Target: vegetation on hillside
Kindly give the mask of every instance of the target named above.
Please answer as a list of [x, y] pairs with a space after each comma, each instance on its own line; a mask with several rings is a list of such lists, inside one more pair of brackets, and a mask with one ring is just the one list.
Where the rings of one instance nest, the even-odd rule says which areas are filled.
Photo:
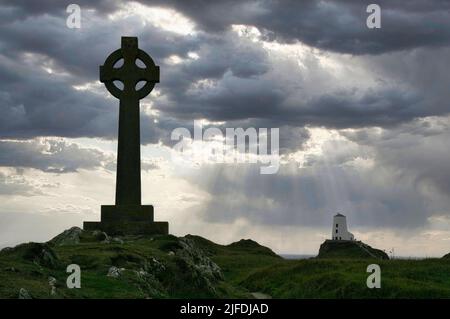
[[[0, 251], [0, 298], [7, 298], [251, 298], [255, 296], [270, 296], [274, 298], [450, 298], [450, 262], [446, 259], [406, 260], [383, 260], [367, 256], [355, 256], [355, 249], [351, 248], [347, 256], [341, 248], [339, 254], [328, 253], [327, 258], [313, 258], [305, 260], [284, 260], [269, 249], [251, 240], [244, 240], [228, 245], [220, 245], [198, 236], [188, 235], [184, 237], [166, 236], [143, 236], [112, 238], [101, 232], [87, 232], [77, 228], [71, 228], [47, 243], [28, 243]], [[78, 264], [82, 270], [81, 289], [68, 289], [66, 285], [66, 267], [70, 264]], [[382, 289], [367, 289], [367, 266], [372, 263], [381, 265]]]

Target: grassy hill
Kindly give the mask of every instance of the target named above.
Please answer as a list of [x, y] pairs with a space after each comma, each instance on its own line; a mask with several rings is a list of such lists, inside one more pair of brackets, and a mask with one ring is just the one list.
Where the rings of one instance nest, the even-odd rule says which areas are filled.
[[[450, 298], [450, 261], [446, 259], [406, 260], [382, 260], [367, 256], [361, 257], [342, 254], [305, 260], [284, 260], [269, 249], [251, 240], [244, 240], [228, 245], [219, 245], [201, 237], [190, 235], [183, 237], [168, 236], [111, 238], [100, 232], [85, 232], [78, 228], [71, 228], [47, 243], [28, 243], [0, 251], [0, 298], [132, 298], [251, 298], [255, 296], [270, 296], [277, 298]], [[366, 267], [372, 263], [380, 264], [382, 272], [382, 289], [368, 289], [366, 285]], [[66, 266], [73, 263], [78, 264], [82, 270], [81, 289], [67, 289], [66, 284]]]

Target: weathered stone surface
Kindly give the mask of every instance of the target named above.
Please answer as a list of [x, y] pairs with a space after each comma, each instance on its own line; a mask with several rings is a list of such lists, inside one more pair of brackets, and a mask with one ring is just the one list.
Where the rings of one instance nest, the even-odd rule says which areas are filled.
[[146, 260], [143, 265], [143, 270], [152, 274], [159, 274], [165, 270], [167, 270], [166, 269], [165, 265], [154, 257], [153, 256], [150, 260]]
[[18, 298], [21, 299], [32, 299], [31, 295], [29, 293], [26, 289], [22, 288], [21, 289], [20, 287], [19, 294]]
[[164, 234], [168, 234], [168, 222], [155, 222], [149, 221], [145, 222], [141, 221], [129, 221], [127, 222], [124, 221], [120, 222], [115, 222], [111, 223], [101, 222], [84, 222], [84, 230], [101, 230], [111, 235], [147, 235]]
[[32, 242], [19, 245], [6, 252], [6, 254], [16, 254], [20, 255], [24, 259], [33, 262], [38, 265], [50, 268], [59, 268], [60, 264], [59, 260], [56, 254], [47, 243], [34, 243]]
[[198, 248], [193, 241], [187, 238], [180, 238], [179, 243], [182, 248], [176, 250], [175, 254], [188, 270], [188, 271], [192, 276], [196, 284], [205, 286], [213, 293], [215, 293], [215, 289], [213, 284], [220, 280], [223, 280], [223, 275], [219, 266], [208, 257], [205, 255], [204, 251]]
[[124, 268], [120, 268], [113, 266], [111, 266], [108, 271], [107, 276], [110, 277], [116, 278], [120, 277], [122, 273], [125, 269]]
[[145, 222], [154, 220], [154, 209], [152, 205], [101, 205], [101, 218], [102, 222], [108, 223], [129, 222]]
[[106, 232], [100, 230], [96, 230], [92, 232], [92, 234], [96, 240], [105, 243], [110, 243], [110, 238]]
[[51, 276], [48, 277], [48, 281], [51, 291], [50, 289], [50, 294], [52, 295], [56, 295], [56, 285], [57, 281], [56, 278], [55, 278]]
[[152, 274], [144, 270], [135, 271], [138, 282], [138, 286], [141, 291], [146, 295], [146, 298], [159, 298], [166, 297], [167, 293], [157, 278]]
[[124, 240], [122, 240], [122, 239], [118, 237], [113, 237], [115, 238], [112, 238], [111, 242], [113, 243], [124, 244]]
[[58, 246], [70, 245], [79, 244], [80, 242], [80, 238], [83, 232], [82, 228], [77, 227], [73, 227], [71, 228], [66, 230], [49, 241], [49, 243]]

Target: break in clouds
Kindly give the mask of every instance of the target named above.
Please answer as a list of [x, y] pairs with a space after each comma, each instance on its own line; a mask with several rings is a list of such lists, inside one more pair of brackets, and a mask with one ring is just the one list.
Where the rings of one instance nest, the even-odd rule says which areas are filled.
[[[141, 125], [144, 161], [151, 177], [143, 187], [151, 190], [158, 175], [171, 180], [167, 192], [189, 200], [189, 214], [210, 226], [233, 225], [243, 220], [257, 228], [294, 226], [328, 232], [332, 214], [339, 210], [347, 215], [353, 231], [358, 235], [357, 227], [379, 232], [387, 230], [403, 234], [433, 231], [433, 220], [450, 217], [449, 105], [450, 7], [448, 1], [376, 1], [382, 7], [382, 29], [367, 29], [366, 1], [134, 1], [77, 1], [82, 10], [82, 29], [69, 29], [66, 25], [66, 6], [52, 1], [1, 1], [0, 3], [0, 195], [6, 202], [38, 196], [44, 201], [49, 192], [45, 185], [53, 184], [50, 201], [57, 208], [58, 187], [74, 185], [74, 198], [61, 197], [64, 205], [77, 204], [77, 175], [87, 173], [99, 177], [96, 192], [81, 196], [105, 198], [102, 187], [113, 180], [117, 126], [117, 103], [98, 81], [98, 68], [108, 53], [119, 47], [121, 35], [139, 36], [140, 46], [150, 54], [161, 68], [161, 82], [141, 106]], [[170, 161], [171, 146], [170, 134], [177, 126], [192, 129], [193, 120], [204, 120], [204, 127], [280, 127], [281, 168], [277, 175], [260, 176], [258, 167], [250, 164], [206, 164], [196, 169], [177, 167]], [[34, 209], [31, 200], [29, 206], [23, 205], [14, 224], [25, 223], [21, 213], [48, 217], [49, 208]], [[186, 224], [174, 229], [181, 233], [201, 233], [201, 226]], [[93, 218], [100, 212], [95, 201], [82, 209]], [[162, 207], [159, 212], [173, 224], [177, 224], [177, 215]], [[0, 206], [0, 213], [13, 222], [12, 205]], [[55, 216], [55, 234], [68, 226]], [[157, 205], [168, 197], [149, 197], [145, 199]], [[190, 185], [196, 196], [177, 185]], [[63, 186], [51, 181], [62, 178]]]

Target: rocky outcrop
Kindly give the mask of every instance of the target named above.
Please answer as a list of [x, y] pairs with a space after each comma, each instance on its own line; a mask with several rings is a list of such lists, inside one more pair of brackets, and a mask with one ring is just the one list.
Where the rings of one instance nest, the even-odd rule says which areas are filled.
[[219, 280], [223, 280], [223, 275], [219, 266], [206, 256], [204, 252], [196, 246], [194, 242], [186, 238], [180, 238], [180, 242], [182, 249], [177, 250], [175, 254], [186, 262], [186, 264], [192, 267], [198, 271], [201, 275], [209, 279], [214, 281]]
[[224, 278], [220, 267], [209, 258], [204, 252], [204, 251], [197, 247], [194, 242], [188, 238], [184, 237], [179, 239], [179, 244], [181, 248], [175, 251], [175, 255], [181, 268], [185, 270], [190, 277], [194, 285], [205, 287], [212, 295], [216, 294], [215, 284]]
[[125, 269], [124, 268], [120, 268], [113, 266], [111, 266], [108, 271], [107, 276], [109, 277], [116, 278], [120, 277], [122, 273]]
[[72, 245], [80, 243], [80, 238], [83, 232], [82, 228], [77, 227], [73, 227], [71, 228], [66, 230], [62, 233], [56, 236], [47, 243], [52, 244], [57, 246]]
[[16, 247], [0, 251], [2, 255], [15, 255], [27, 261], [32, 262], [40, 266], [49, 268], [54, 269], [59, 268], [60, 264], [59, 260], [56, 254], [53, 250], [48, 244], [44, 243], [35, 243], [31, 242], [16, 246]]
[[363, 259], [367, 258], [380, 259], [389, 259], [388, 255], [384, 251], [374, 248], [360, 241], [329, 240], [327, 240], [320, 246], [319, 253], [317, 258], [341, 258], [346, 259], [350, 258], [355, 259]]
[[123, 238], [109, 236], [108, 234], [104, 232], [99, 230], [89, 231], [84, 230], [78, 227], [73, 227], [66, 230], [49, 241], [48, 240], [48, 244], [55, 246], [61, 246], [76, 245], [81, 243], [94, 242], [99, 242], [107, 244], [112, 244], [110, 243], [119, 244], [123, 244], [124, 242]]
[[[0, 260], [4, 261], [2, 269], [4, 278], [6, 273], [10, 276], [20, 276], [27, 279], [31, 286], [14, 287], [9, 297], [17, 298], [19, 293], [18, 288], [23, 288], [20, 293], [21, 298], [32, 297], [28, 290], [33, 292], [32, 298], [43, 298], [56, 297], [60, 298], [83, 297], [83, 290], [68, 289], [64, 283], [67, 278], [65, 271], [68, 264], [77, 264], [82, 270], [84, 287], [98, 287], [102, 291], [91, 290], [92, 296], [134, 296], [140, 298], [162, 298], [191, 296], [197, 298], [208, 298], [223, 297], [225, 283], [221, 268], [212, 259], [214, 250], [229, 249], [224, 246], [215, 244], [199, 237], [178, 237], [170, 235], [154, 236], [132, 236], [112, 237], [101, 231], [85, 231], [75, 226], [66, 230], [46, 243], [28, 243], [4, 249], [0, 252]], [[117, 287], [118, 284], [123, 290], [109, 290], [108, 287]], [[234, 254], [243, 247], [229, 250]]]

